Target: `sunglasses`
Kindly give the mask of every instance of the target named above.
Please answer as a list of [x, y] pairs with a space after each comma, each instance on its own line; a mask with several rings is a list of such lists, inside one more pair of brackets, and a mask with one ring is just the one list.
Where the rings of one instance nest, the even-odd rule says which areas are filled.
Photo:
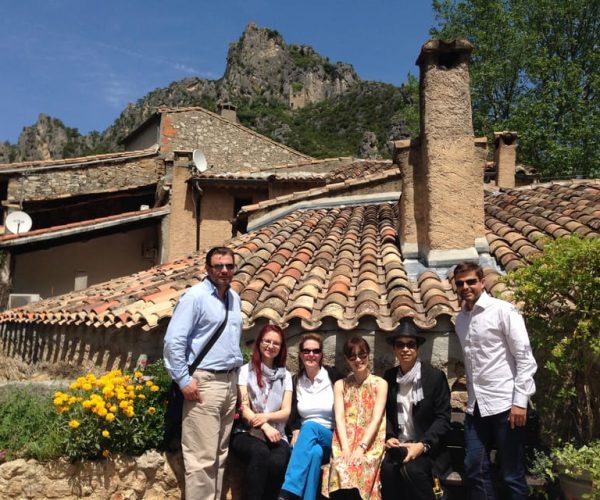
[[394, 348], [399, 349], [407, 348], [411, 350], [413, 350], [417, 348], [417, 344], [415, 341], [405, 342], [400, 342], [400, 341], [394, 343]]
[[369, 354], [363, 351], [362, 352], [356, 353], [354, 353], [347, 357], [348, 360], [351, 361], [355, 361], [358, 359], [363, 360], [367, 358]]
[[209, 265], [210, 268], [215, 269], [221, 269], [225, 268], [229, 271], [230, 271], [234, 270], [235, 266], [235, 264], [231, 263], [232, 264], [227, 263], [229, 264], [223, 264]]
[[478, 283], [480, 280], [476, 278], [471, 278], [473, 279], [459, 280], [455, 280], [456, 287], [459, 288], [463, 287], [465, 284], [469, 286], [472, 286]]
[[312, 354], [315, 355], [320, 355], [322, 352], [323, 351], [319, 348], [315, 349], [301, 349], [301, 354], [306, 355]]

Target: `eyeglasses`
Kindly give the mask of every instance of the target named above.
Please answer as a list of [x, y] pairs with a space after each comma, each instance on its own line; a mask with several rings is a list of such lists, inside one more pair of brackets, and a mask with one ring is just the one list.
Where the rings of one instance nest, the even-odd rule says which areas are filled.
[[281, 343], [275, 341], [269, 340], [261, 340], [260, 342], [263, 346], [268, 347], [274, 347], [279, 348], [281, 347]]
[[212, 265], [211, 263], [208, 267], [212, 268], [213, 269], [221, 269], [225, 268], [229, 271], [230, 271], [234, 270], [235, 266], [236, 265], [232, 263], [228, 263], [226, 264], [218, 264]]
[[363, 351], [362, 352], [356, 353], [354, 353], [347, 357], [348, 360], [351, 361], [355, 361], [358, 359], [363, 360], [367, 358], [369, 354]]
[[469, 286], [472, 286], [478, 283], [480, 280], [476, 278], [471, 278], [473, 279], [459, 280], [455, 280], [456, 287], [459, 288], [463, 287], [465, 284]]
[[301, 351], [300, 351], [302, 355], [307, 355], [311, 354], [316, 355], [320, 355], [322, 352], [323, 351], [319, 348], [315, 349], [301, 349]]
[[408, 349], [413, 350], [417, 348], [417, 344], [415, 341], [403, 342], [399, 341], [394, 343], [394, 348], [399, 349], [407, 348]]

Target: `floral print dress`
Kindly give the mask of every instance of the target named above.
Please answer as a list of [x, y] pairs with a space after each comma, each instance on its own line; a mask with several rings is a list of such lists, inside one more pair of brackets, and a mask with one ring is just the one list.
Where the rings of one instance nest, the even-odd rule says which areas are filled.
[[[337, 432], [334, 433], [332, 445], [332, 457], [329, 465], [324, 467], [322, 486], [322, 494], [328, 498], [329, 493], [341, 489], [357, 488], [362, 499], [381, 499], [379, 473], [380, 466], [385, 450], [385, 418], [382, 418], [380, 424], [373, 441], [359, 462], [349, 463], [343, 459], [341, 448]], [[354, 450], [362, 441], [364, 432], [371, 421], [376, 401], [376, 387], [381, 378], [371, 374], [359, 385], [351, 373], [344, 381], [344, 400], [346, 431], [349, 447]]]

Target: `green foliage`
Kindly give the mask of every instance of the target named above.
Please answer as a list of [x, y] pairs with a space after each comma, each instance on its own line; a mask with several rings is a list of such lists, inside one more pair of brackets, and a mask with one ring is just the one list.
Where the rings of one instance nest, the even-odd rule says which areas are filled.
[[0, 394], [0, 451], [5, 459], [9, 460], [19, 458], [32, 458], [40, 460], [55, 458], [62, 454], [62, 439], [57, 426], [58, 416], [52, 406], [49, 396], [50, 390], [41, 390], [32, 386], [3, 388]]
[[494, 130], [515, 129], [520, 135], [519, 157], [522, 162], [532, 164], [540, 170], [545, 179], [577, 176], [593, 177], [600, 174], [600, 156], [597, 131], [600, 126], [600, 53], [597, 46], [597, 34], [600, 29], [600, 2], [585, 0], [558, 2], [547, 0], [434, 0], [433, 6], [440, 27], [432, 29], [432, 35], [444, 39], [465, 37], [475, 44], [471, 66], [472, 98], [476, 131], [491, 138]]
[[538, 394], [545, 395], [537, 399], [540, 415], [544, 415], [543, 430], [551, 443], [557, 442], [558, 438], [584, 443], [600, 434], [600, 420], [597, 412], [600, 402], [598, 371], [600, 364], [600, 238], [583, 239], [578, 237], [569, 237], [547, 243], [544, 248], [544, 253], [529, 266], [508, 274], [505, 279], [515, 291], [515, 300], [522, 304], [522, 311], [526, 319], [534, 354], [540, 368], [537, 376]]
[[529, 472], [548, 481], [556, 481], [560, 475], [564, 475], [585, 480], [591, 480], [592, 484], [592, 489], [590, 493], [582, 498], [600, 498], [600, 441], [596, 440], [580, 447], [576, 447], [571, 443], [555, 447], [549, 454], [536, 452], [532, 467], [529, 468]]
[[296, 93], [301, 91], [303, 87], [303, 84], [299, 82], [292, 82], [292, 85], [291, 85], [293, 92], [295, 92]]

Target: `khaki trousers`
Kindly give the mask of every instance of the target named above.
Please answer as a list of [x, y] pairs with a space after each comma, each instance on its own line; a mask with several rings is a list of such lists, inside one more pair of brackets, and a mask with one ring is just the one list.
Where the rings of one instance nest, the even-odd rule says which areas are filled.
[[215, 374], [198, 369], [193, 376], [197, 381], [203, 402], [185, 400], [183, 408], [182, 435], [182, 449], [185, 467], [185, 478], [186, 500], [220, 500], [225, 462], [229, 446], [229, 439], [235, 412], [237, 393], [237, 372]]

